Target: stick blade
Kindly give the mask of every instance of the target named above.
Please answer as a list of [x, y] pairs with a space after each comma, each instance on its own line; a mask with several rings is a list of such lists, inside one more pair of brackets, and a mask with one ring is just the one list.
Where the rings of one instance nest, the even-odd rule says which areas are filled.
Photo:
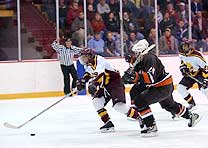
[[6, 122], [4, 124], [5, 127], [13, 129], [18, 129], [19, 127], [13, 125]]

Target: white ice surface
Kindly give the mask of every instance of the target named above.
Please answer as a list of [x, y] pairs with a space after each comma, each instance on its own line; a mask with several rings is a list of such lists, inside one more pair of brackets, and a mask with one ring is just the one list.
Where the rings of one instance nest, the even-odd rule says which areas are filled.
[[[93, 107], [89, 96], [77, 96], [70, 98], [64, 100], [38, 117], [19, 129], [10, 129], [3, 126], [4, 121], [16, 125], [20, 125], [34, 116], [61, 98], [49, 98], [27, 99], [10, 100], [0, 101], [0, 148], [208, 148], [208, 100], [197, 90], [192, 90], [193, 95], [197, 104], [197, 108], [196, 112], [203, 116], [202, 120], [193, 128], [189, 128], [187, 125], [188, 121], [184, 119], [173, 121], [171, 118], [171, 114], [161, 109], [158, 104], [151, 105], [151, 107], [156, 119], [157, 125], [159, 129], [158, 137], [144, 138], [140, 136], [140, 130], [137, 122], [127, 120], [125, 116], [115, 111], [111, 106], [111, 101], [106, 107], [115, 126], [116, 132], [110, 133], [100, 133], [99, 128], [103, 124]], [[174, 91], [174, 96], [176, 100], [186, 105], [184, 101], [180, 100], [180, 96]], [[31, 133], [35, 133], [35, 136], [30, 136]], [[129, 98], [128, 93], [126, 98]]]

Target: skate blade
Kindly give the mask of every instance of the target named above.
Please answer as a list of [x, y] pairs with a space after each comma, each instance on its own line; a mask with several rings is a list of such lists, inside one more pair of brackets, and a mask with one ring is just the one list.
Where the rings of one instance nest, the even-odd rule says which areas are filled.
[[101, 133], [104, 133], [115, 132], [114, 127], [109, 128], [101, 129]]
[[137, 121], [139, 120], [129, 117], [127, 117], [127, 120], [130, 121]]
[[176, 116], [171, 118], [173, 119], [171, 120], [177, 121], [181, 120], [180, 116]]
[[149, 137], [156, 137], [158, 135], [157, 132], [152, 132], [150, 133], [141, 133], [141, 137], [146, 137], [144, 138]]

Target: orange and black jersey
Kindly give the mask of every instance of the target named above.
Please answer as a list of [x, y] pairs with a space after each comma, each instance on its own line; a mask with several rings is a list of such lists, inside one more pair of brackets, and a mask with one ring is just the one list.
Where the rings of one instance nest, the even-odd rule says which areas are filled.
[[173, 83], [172, 76], [168, 73], [165, 72], [165, 68], [163, 64], [161, 62], [159, 58], [155, 55], [151, 53], [149, 53], [143, 56], [143, 60], [135, 66], [134, 70], [139, 73], [139, 79], [140, 83], [141, 81], [147, 85], [145, 86], [149, 86], [158, 87], [168, 85], [172, 83]]

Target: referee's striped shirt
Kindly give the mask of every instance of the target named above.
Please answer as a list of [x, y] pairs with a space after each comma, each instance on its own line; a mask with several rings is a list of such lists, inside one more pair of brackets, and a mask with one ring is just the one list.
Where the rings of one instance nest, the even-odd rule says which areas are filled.
[[71, 46], [71, 48], [68, 48], [63, 45], [59, 45], [56, 41], [54, 41], [51, 46], [52, 46], [53, 49], [57, 52], [59, 61], [60, 61], [60, 64], [67, 66], [69, 66], [73, 64], [74, 56], [75, 54], [79, 54], [80, 52], [83, 48], [78, 47], [74, 46]]

